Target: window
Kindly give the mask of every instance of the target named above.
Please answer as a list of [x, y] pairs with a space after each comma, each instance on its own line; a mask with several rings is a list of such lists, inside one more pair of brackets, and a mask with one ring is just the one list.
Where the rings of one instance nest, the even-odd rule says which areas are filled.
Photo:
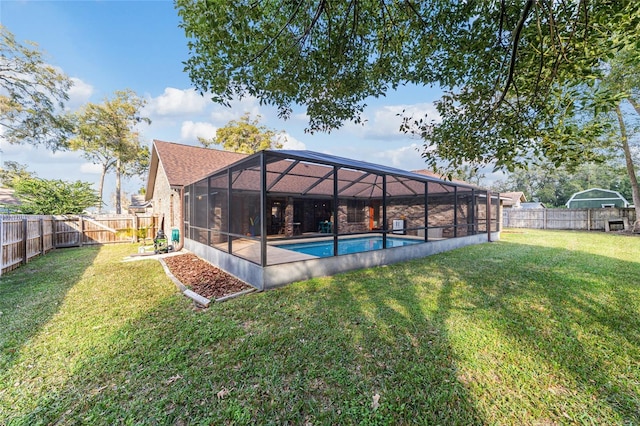
[[359, 223], [364, 222], [365, 218], [365, 202], [362, 200], [348, 200], [347, 205], [347, 222], [352, 223]]

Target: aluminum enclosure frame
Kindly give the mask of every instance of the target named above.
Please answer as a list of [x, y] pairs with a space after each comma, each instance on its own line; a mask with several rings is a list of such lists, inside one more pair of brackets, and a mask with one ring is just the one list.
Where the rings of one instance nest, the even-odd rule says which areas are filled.
[[[187, 186], [184, 201], [184, 226], [185, 248], [261, 290], [312, 277], [408, 260], [468, 245], [500, 239], [499, 195], [468, 184], [446, 181], [430, 176], [360, 161], [307, 151], [274, 151], [266, 150], [242, 159]], [[276, 243], [291, 241], [302, 242], [315, 239], [333, 240], [333, 255], [325, 258], [297, 254]], [[382, 239], [382, 249], [345, 255], [338, 255], [338, 246], [349, 238], [374, 235]], [[392, 235], [396, 238], [412, 239], [415, 244], [404, 247], [387, 248], [387, 236]]]

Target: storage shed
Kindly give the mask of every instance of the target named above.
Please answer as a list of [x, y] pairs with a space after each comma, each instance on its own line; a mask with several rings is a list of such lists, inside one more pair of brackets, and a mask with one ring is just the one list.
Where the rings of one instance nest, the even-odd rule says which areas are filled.
[[624, 208], [628, 207], [629, 203], [619, 192], [600, 188], [591, 188], [586, 190], [574, 193], [570, 199], [566, 203], [567, 208], [571, 208], [575, 209], [580, 208], [603, 208], [612, 207]]

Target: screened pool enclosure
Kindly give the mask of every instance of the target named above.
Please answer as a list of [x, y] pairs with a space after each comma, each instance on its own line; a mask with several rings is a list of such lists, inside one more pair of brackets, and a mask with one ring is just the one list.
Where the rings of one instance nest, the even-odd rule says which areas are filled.
[[433, 177], [392, 168], [308, 151], [283, 151], [261, 151], [186, 187], [184, 195], [184, 225], [185, 247], [260, 289], [267, 288], [314, 276], [329, 275], [340, 271], [395, 262], [498, 238], [499, 196], [472, 186], [440, 180]]

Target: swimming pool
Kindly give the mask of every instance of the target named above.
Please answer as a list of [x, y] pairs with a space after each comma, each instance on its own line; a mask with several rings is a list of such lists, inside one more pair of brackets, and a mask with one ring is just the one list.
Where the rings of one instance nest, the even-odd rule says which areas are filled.
[[[372, 237], [363, 237], [338, 240], [338, 254], [341, 255], [382, 249], [382, 236], [374, 236]], [[290, 250], [319, 257], [328, 257], [333, 256], [333, 240], [321, 241], [276, 245], [278, 248]], [[420, 240], [414, 240], [401, 238], [387, 237], [387, 248], [399, 247], [424, 242]]]

